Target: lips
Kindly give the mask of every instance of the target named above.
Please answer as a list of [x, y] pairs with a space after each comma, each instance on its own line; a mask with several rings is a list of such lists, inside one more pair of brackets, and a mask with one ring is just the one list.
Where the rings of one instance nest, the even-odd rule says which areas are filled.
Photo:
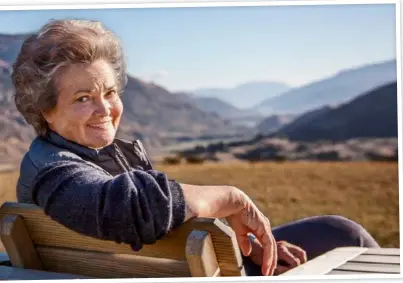
[[104, 122], [92, 123], [87, 125], [88, 127], [96, 129], [105, 129], [109, 128], [112, 124], [112, 121], [106, 121]]

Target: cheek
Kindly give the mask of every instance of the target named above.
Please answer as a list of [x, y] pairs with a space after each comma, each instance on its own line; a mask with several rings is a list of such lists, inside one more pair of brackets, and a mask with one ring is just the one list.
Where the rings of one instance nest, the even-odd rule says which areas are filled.
[[121, 100], [119, 99], [111, 105], [111, 112], [115, 120], [119, 121], [121, 116], [123, 112], [123, 105]]
[[73, 107], [64, 112], [65, 113], [64, 118], [66, 126], [70, 128], [76, 128], [84, 127], [87, 122], [92, 114], [92, 110], [87, 107]]

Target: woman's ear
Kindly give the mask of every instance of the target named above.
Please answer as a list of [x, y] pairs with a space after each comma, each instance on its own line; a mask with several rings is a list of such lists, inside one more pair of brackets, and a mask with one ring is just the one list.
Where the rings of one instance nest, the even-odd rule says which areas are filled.
[[42, 111], [41, 112], [41, 113], [44, 118], [49, 125], [51, 125], [53, 122], [53, 116], [51, 111], [46, 111], [48, 112]]

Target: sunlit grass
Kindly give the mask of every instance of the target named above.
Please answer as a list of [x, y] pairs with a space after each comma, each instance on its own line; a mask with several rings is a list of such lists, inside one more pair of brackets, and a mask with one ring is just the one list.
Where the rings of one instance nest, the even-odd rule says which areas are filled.
[[[226, 163], [195, 165], [184, 164], [173, 166], [156, 166], [160, 170], [166, 172], [170, 178], [185, 183], [204, 185], [234, 185], [246, 192], [271, 221], [274, 226], [305, 217], [326, 214], [339, 214], [356, 221], [363, 225], [376, 239], [384, 247], [399, 247], [399, 220], [398, 181], [398, 163], [371, 163], [367, 162], [341, 163], [318, 163], [314, 162], [288, 163], [258, 163], [234, 162]], [[0, 202], [9, 201], [15, 201], [15, 186], [19, 173], [2, 173], [0, 177]]]

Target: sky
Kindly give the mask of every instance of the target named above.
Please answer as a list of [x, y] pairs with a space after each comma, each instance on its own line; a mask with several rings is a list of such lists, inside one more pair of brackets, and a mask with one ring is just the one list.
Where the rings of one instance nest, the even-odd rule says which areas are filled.
[[119, 36], [122, 42], [128, 67], [129, 74], [161, 85], [171, 91], [190, 91], [201, 88], [219, 87], [230, 88], [247, 82], [264, 81], [273, 81], [285, 83], [294, 88], [332, 75], [344, 69], [396, 58], [396, 39], [395, 6], [391, 4], [361, 5], [282, 6], [238, 7], [110, 9], [74, 10], [0, 11], [0, 33], [20, 33], [35, 32], [50, 19], [63, 19], [70, 18], [96, 20], [101, 22]]

